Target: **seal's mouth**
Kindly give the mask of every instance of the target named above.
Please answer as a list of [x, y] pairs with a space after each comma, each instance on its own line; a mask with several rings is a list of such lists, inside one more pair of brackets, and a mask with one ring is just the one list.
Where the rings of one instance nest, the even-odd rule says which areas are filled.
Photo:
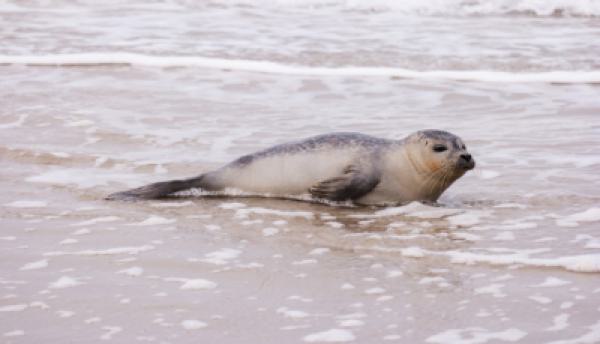
[[458, 167], [466, 171], [474, 169], [475, 165], [475, 161], [474, 160], [470, 154], [461, 154], [457, 164]]

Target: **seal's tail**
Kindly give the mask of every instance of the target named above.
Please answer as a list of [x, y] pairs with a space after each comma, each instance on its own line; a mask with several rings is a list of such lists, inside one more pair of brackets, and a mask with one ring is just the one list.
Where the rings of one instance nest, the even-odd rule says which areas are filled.
[[181, 180], [173, 180], [149, 184], [144, 186], [108, 195], [105, 199], [110, 200], [124, 200], [128, 201], [148, 199], [159, 199], [180, 191], [204, 186], [203, 180], [205, 175], [201, 175], [198, 177]]

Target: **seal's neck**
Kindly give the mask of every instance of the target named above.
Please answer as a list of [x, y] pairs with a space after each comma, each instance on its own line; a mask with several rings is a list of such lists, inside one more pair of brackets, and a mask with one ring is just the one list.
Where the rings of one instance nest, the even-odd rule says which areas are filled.
[[414, 146], [409, 143], [395, 146], [390, 152], [389, 157], [390, 164], [396, 175], [403, 192], [409, 194], [412, 199], [427, 201], [436, 201], [445, 190], [457, 179], [462, 175], [449, 166], [433, 166], [432, 162], [427, 160], [418, 147]]

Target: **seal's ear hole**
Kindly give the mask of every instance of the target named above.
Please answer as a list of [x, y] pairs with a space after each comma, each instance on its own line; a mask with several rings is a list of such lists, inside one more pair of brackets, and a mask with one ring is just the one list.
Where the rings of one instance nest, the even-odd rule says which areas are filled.
[[448, 149], [447, 146], [440, 144], [436, 144], [438, 145], [434, 145], [433, 150], [434, 151], [440, 153], [438, 152], [443, 152], [447, 150]]

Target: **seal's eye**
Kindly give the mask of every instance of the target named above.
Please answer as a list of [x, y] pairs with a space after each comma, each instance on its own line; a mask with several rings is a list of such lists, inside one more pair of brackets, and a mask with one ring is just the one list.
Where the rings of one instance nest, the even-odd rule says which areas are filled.
[[433, 151], [438, 152], [442, 152], [447, 150], [447, 147], [444, 145], [438, 144], [433, 147]]

